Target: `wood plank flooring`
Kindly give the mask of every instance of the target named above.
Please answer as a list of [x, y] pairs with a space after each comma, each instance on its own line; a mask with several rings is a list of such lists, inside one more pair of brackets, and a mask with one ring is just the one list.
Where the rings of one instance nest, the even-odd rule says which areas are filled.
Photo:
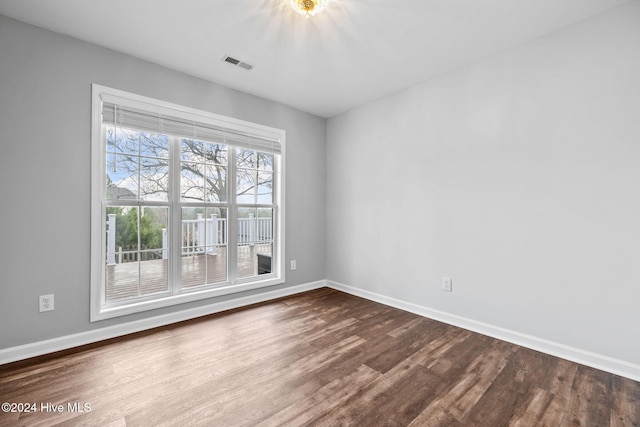
[[[640, 383], [326, 288], [277, 300], [243, 308], [30, 360], [0, 366], [0, 402], [36, 403], [36, 413], [0, 413], [0, 426], [299, 426], [303, 425], [338, 426], [640, 426]], [[62, 412], [47, 412], [47, 403], [64, 406]], [[91, 412], [71, 411], [76, 403], [80, 407], [89, 403]]]

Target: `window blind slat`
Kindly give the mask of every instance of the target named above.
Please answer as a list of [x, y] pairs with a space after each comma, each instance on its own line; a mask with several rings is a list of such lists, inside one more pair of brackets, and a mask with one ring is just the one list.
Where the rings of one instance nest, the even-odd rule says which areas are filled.
[[239, 147], [254, 149], [265, 152], [277, 154], [281, 154], [281, 145], [279, 141], [262, 138], [258, 136], [238, 132], [209, 124], [152, 112], [140, 110], [103, 101], [102, 114], [103, 123], [111, 124], [122, 127], [129, 127], [147, 131], [160, 133], [187, 138], [227, 144]]

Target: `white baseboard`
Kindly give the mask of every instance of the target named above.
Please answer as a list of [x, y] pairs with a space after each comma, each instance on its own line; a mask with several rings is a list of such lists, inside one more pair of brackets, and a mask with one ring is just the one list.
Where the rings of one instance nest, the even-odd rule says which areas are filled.
[[331, 288], [419, 315], [499, 339], [528, 348], [628, 378], [640, 382], [640, 365], [532, 336], [404, 301], [332, 281], [321, 280], [309, 283], [238, 298], [231, 300], [135, 321], [4, 349], [0, 349], [0, 365], [121, 336], [199, 317], [295, 294], [327, 286]]
[[393, 298], [328, 280], [327, 286], [344, 292], [432, 319], [528, 348], [624, 377], [640, 382], [640, 365], [573, 347], [477, 321]]
[[116, 325], [46, 340], [8, 348], [0, 350], [0, 365], [75, 347], [150, 329], [215, 313], [245, 306], [316, 289], [327, 286], [325, 280], [269, 291], [203, 306]]

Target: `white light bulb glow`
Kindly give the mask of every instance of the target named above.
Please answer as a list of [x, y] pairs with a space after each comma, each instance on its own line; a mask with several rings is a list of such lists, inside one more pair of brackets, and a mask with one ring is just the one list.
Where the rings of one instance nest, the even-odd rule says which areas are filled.
[[298, 13], [307, 17], [316, 15], [326, 8], [326, 7], [330, 0], [290, 0], [290, 3], [293, 9]]

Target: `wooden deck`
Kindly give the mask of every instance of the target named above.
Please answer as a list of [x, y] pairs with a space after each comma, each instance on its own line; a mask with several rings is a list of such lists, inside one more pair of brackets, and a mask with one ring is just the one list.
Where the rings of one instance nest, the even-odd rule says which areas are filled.
[[[167, 291], [168, 287], [168, 260], [151, 260], [149, 261], [133, 262], [118, 264], [106, 267], [106, 300], [110, 302], [140, 296], [144, 296]], [[224, 283], [227, 279], [227, 247], [218, 247], [216, 255], [204, 255], [186, 256], [181, 258], [181, 284], [183, 288], [190, 288], [207, 284]], [[238, 247], [238, 277], [242, 278], [257, 275], [257, 253], [271, 255], [271, 244], [251, 246], [247, 245]]]

